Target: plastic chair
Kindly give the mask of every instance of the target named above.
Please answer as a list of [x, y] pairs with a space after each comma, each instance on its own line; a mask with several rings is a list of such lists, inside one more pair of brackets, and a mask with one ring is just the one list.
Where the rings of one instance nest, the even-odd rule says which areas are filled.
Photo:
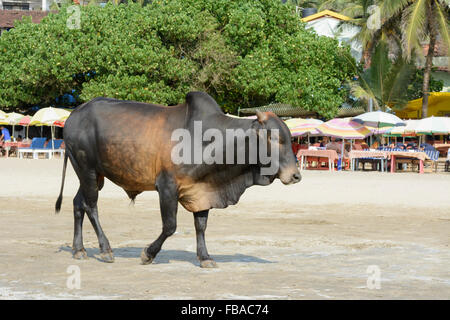
[[33, 138], [31, 143], [30, 147], [23, 148], [19, 148], [18, 150], [19, 158], [23, 158], [23, 155], [25, 154], [32, 153], [34, 158], [34, 150], [44, 148], [44, 145], [46, 141], [46, 138]]

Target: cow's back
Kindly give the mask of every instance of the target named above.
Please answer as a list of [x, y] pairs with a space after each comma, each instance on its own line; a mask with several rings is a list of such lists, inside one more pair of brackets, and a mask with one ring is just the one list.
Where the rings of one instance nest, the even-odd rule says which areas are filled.
[[106, 98], [97, 98], [77, 108], [66, 121], [64, 136], [66, 147], [82, 169], [96, 170], [97, 174], [106, 177], [128, 191], [137, 191], [154, 190], [156, 176], [162, 170], [170, 170], [173, 164], [170, 160], [171, 144], [171, 136], [173, 129], [184, 127], [185, 105], [167, 107], [131, 101], [124, 101]]

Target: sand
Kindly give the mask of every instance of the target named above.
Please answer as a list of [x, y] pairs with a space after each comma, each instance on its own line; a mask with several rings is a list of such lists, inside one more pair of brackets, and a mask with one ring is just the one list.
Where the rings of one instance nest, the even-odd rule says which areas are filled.
[[[61, 182], [62, 160], [23, 160], [11, 158], [0, 160], [0, 299], [450, 299], [450, 174], [385, 173], [371, 172], [303, 172], [303, 179], [298, 185], [284, 186], [278, 181], [268, 187], [252, 187], [246, 191], [238, 204], [225, 209], [211, 211], [206, 236], [208, 250], [218, 264], [218, 269], [201, 269], [196, 258], [195, 234], [192, 214], [179, 207], [177, 232], [165, 242], [163, 249], [151, 265], [140, 265], [140, 251], [160, 234], [161, 226], [157, 192], [148, 192], [138, 196], [135, 206], [131, 206], [124, 191], [107, 180], [100, 194], [99, 207], [100, 221], [114, 251], [116, 263], [108, 264], [100, 261], [96, 236], [87, 218], [84, 225], [84, 242], [90, 258], [86, 260], [72, 259], [71, 248], [73, 233], [72, 199], [78, 187], [78, 180], [70, 165], [67, 172], [62, 210], [57, 216], [53, 210]], [[79, 282], [72, 282], [79, 270]]]

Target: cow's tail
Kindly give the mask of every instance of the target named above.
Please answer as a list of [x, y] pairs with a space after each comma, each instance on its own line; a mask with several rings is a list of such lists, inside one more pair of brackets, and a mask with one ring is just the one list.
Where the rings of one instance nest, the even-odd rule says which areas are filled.
[[65, 178], [67, 163], [68, 155], [67, 150], [66, 150], [64, 158], [63, 170], [62, 177], [62, 182], [59, 196], [56, 202], [55, 207], [55, 212], [57, 215], [60, 211], [63, 197], [63, 193]]

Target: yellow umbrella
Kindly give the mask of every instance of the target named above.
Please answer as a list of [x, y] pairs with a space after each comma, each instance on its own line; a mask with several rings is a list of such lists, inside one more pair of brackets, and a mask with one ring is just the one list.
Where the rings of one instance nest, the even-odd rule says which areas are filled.
[[13, 128], [12, 135], [14, 138], [15, 134], [15, 125], [17, 125], [24, 116], [24, 115], [18, 113], [12, 112], [10, 113], [8, 113], [6, 119], [7, 124], [12, 126]]
[[[51, 126], [52, 144], [54, 139], [54, 131], [53, 129], [55, 121], [64, 121], [70, 116], [70, 112], [66, 110], [59, 108], [48, 107], [39, 110], [31, 119], [29, 125], [33, 125], [40, 126], [44, 125]], [[52, 147], [53, 150], [53, 144]]]
[[1, 110], [0, 111], [0, 124], [7, 124], [6, 120], [7, 116], [7, 114]]
[[48, 125], [52, 126], [55, 121], [61, 121], [65, 120], [69, 117], [70, 113], [69, 111], [59, 108], [48, 107], [46, 108], [41, 109], [31, 118], [30, 125]]

